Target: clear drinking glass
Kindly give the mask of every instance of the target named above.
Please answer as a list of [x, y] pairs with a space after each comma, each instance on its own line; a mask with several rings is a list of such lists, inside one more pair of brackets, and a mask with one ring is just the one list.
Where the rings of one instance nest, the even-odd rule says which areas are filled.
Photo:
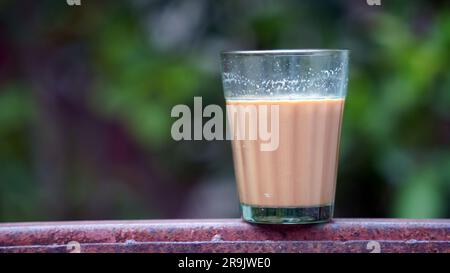
[[348, 59], [349, 52], [345, 50], [335, 50], [316, 49], [310, 50], [229, 51], [221, 53], [223, 89], [226, 101], [228, 122], [227, 135], [232, 141], [234, 167], [243, 219], [255, 223], [317, 223], [331, 220], [333, 213], [342, 116], [347, 87]]

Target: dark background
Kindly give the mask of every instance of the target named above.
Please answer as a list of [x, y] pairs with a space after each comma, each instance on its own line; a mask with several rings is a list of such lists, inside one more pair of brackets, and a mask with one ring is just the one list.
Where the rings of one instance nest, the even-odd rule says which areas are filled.
[[193, 104], [193, 96], [202, 96], [204, 104], [223, 104], [219, 59], [219, 51], [234, 49], [344, 48], [352, 50], [348, 96], [345, 112], [337, 190], [336, 217], [450, 217], [450, 9], [448, 1], [381, 1], [381, 6], [369, 6], [365, 0], [292, 1], [210, 1], [202, 0], [172, 1], [163, 0], [105, 1], [81, 0], [81, 6], [69, 6], [64, 0], [30, 1], [0, 0], [0, 221], [155, 218], [204, 218], [235, 217], [239, 214], [234, 182], [230, 144], [225, 141], [174, 142], [170, 137], [171, 109], [176, 104]]

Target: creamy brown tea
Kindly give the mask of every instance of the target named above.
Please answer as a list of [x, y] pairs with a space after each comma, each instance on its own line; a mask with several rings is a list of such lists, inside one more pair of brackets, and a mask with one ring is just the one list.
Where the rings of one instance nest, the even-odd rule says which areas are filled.
[[[345, 99], [303, 99], [301, 100], [227, 100], [227, 108], [242, 109], [246, 108], [237, 106], [256, 106], [256, 108], [267, 107], [278, 105], [279, 116], [279, 140], [278, 149], [271, 151], [261, 151], [261, 139], [232, 140], [232, 145], [236, 179], [241, 203], [252, 206], [273, 207], [305, 207], [331, 205], [334, 201], [340, 132], [343, 109]], [[234, 118], [228, 119], [232, 128], [239, 126], [249, 129], [254, 127], [254, 123], [261, 119], [270, 119], [270, 111], [264, 111], [265, 115], [259, 115], [258, 120], [250, 119], [244, 115], [237, 114]]]

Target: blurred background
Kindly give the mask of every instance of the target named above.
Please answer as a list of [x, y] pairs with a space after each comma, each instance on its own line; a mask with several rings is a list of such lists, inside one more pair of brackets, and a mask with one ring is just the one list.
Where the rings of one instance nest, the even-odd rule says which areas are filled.
[[227, 1], [187, 0], [80, 1], [81, 6], [69, 6], [66, 1], [0, 0], [0, 221], [104, 219], [201, 218], [238, 217], [239, 213], [233, 173], [230, 143], [225, 141], [173, 141], [170, 135], [171, 124], [177, 119], [170, 117], [171, 108], [177, 104], [193, 105], [193, 96], [203, 96], [203, 104], [224, 104], [220, 77], [219, 54], [223, 49], [346, 48], [352, 50], [348, 97], [346, 104], [340, 159], [335, 217], [450, 217], [450, 1], [381, 1], [381, 6], [369, 6], [366, 0], [346, 0], [269, 1], [265, 0]]

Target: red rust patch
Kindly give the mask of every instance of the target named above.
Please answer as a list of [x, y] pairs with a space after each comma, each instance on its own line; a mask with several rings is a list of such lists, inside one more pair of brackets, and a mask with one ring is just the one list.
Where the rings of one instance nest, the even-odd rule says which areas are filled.
[[335, 219], [332, 223], [305, 226], [297, 225], [255, 225], [246, 223], [238, 219], [228, 219], [226, 220], [168, 220], [122, 221], [72, 222], [27, 223], [16, 223], [0, 224], [0, 252], [68, 252], [72, 250], [67, 244], [73, 241], [80, 243], [80, 252], [371, 252], [375, 251], [388, 252], [450, 252], [450, 220], [371, 219]]

